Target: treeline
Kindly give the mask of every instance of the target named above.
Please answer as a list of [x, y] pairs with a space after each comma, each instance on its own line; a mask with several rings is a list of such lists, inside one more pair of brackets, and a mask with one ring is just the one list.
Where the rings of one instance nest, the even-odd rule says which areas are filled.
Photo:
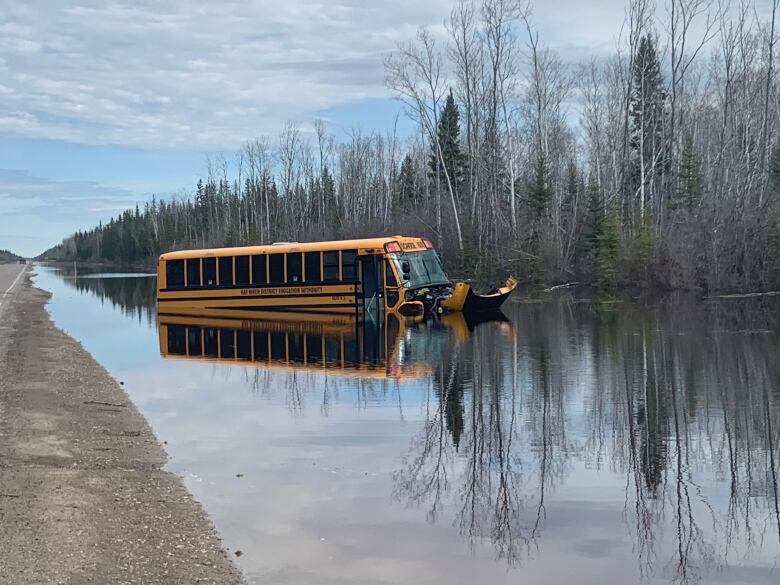
[[0, 249], [0, 262], [16, 262], [23, 259], [22, 257], [15, 254], [8, 250], [4, 249]]
[[508, 0], [458, 0], [441, 33], [421, 29], [415, 38], [386, 57], [386, 83], [419, 126], [414, 137], [401, 138], [394, 132], [354, 130], [338, 142], [321, 121], [310, 131], [289, 123], [276, 140], [263, 138], [247, 142], [231, 161], [215, 159], [191, 198], [150, 202], [90, 231], [76, 234], [45, 254], [50, 258], [146, 263], [163, 251], [175, 248], [417, 232], [434, 239], [452, 273], [479, 277], [509, 270], [535, 282], [593, 282], [605, 288], [628, 286], [748, 290], [777, 286], [780, 279], [780, 139], [776, 122], [778, 107], [775, 18], [778, 0], [767, 7], [743, 3], [730, 6], [711, 0], [668, 0], [658, 13], [649, 0], [629, 0], [615, 54], [575, 64], [566, 63], [539, 38], [526, 5]]

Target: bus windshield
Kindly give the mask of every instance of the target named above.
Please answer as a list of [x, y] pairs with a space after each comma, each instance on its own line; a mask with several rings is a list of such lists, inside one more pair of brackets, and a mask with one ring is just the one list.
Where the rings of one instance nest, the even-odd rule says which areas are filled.
[[444, 272], [438, 256], [434, 250], [430, 249], [425, 251], [415, 252], [409, 252], [405, 253], [401, 252], [391, 253], [390, 256], [395, 264], [396, 270], [403, 281], [403, 272], [402, 265], [404, 261], [409, 262], [410, 272], [409, 280], [403, 283], [405, 287], [414, 288], [429, 285], [449, 283], [449, 280]]

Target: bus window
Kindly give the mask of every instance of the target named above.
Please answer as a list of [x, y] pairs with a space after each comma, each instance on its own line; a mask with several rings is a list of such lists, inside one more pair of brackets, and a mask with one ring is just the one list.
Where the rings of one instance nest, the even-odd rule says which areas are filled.
[[301, 363], [304, 361], [303, 340], [304, 334], [298, 333], [292, 333], [288, 335], [289, 351], [289, 360], [292, 362]]
[[188, 345], [188, 355], [193, 356], [202, 356], [201, 331], [201, 327], [190, 327], [187, 329]]
[[276, 284], [280, 284], [284, 282], [284, 254], [269, 254], [269, 263], [270, 283]]
[[346, 365], [351, 366], [360, 366], [359, 351], [359, 340], [356, 336], [356, 338], [345, 340], [344, 345], [344, 360]]
[[249, 256], [235, 256], [235, 285], [249, 285]]
[[339, 251], [328, 251], [324, 253], [323, 261], [324, 267], [324, 281], [337, 281], [340, 279], [339, 272]]
[[185, 327], [182, 325], [168, 325], [168, 353], [171, 355], [186, 355], [186, 342]]
[[201, 275], [200, 258], [195, 259], [187, 259], [186, 263], [187, 287], [201, 287]]
[[168, 260], [166, 263], [166, 284], [167, 288], [180, 288], [184, 287], [184, 260]]
[[252, 284], [267, 284], [267, 257], [264, 255], [254, 255], [252, 258]]
[[287, 253], [287, 283], [297, 283], [302, 281], [302, 255], [299, 251], [298, 253]]
[[216, 258], [212, 257], [203, 259], [203, 282], [205, 286], [216, 286]]
[[388, 260], [384, 260], [385, 270], [385, 281], [387, 287], [396, 287], [398, 286], [391, 264]]
[[235, 346], [234, 329], [219, 329], [220, 349], [221, 358], [235, 358]]
[[320, 258], [320, 252], [305, 252], [305, 278], [306, 282], [317, 282], [322, 280]]
[[341, 360], [341, 338], [336, 336], [327, 336], [325, 339], [325, 359], [328, 364], [340, 364]]
[[286, 360], [286, 337], [285, 333], [279, 332], [271, 332], [270, 337], [271, 346], [270, 349], [270, 356], [272, 360]]
[[354, 281], [356, 277], [355, 270], [355, 266], [357, 254], [357, 250], [344, 250], [342, 253], [342, 279], [346, 281]]
[[217, 344], [217, 334], [216, 329], [208, 327], [210, 328], [204, 328], [204, 355], [207, 357], [218, 357]]
[[251, 336], [249, 331], [243, 330], [238, 330], [236, 333], [236, 341], [237, 357], [241, 359], [251, 359]]
[[314, 364], [321, 363], [322, 359], [322, 336], [318, 334], [307, 334], [306, 339], [307, 363]]
[[253, 338], [254, 354], [253, 359], [256, 361], [268, 361], [268, 334], [265, 332], [257, 332], [253, 332]]
[[233, 256], [219, 257], [219, 286], [233, 286]]

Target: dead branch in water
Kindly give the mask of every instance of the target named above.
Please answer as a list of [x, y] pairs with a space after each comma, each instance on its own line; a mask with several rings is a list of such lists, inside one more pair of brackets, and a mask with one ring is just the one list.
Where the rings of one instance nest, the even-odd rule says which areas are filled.
[[546, 289], [544, 289], [544, 292], [551, 292], [558, 289], [574, 287], [580, 284], [579, 282], [568, 282], [570, 283], [559, 284], [561, 285], [556, 285]]
[[729, 294], [709, 296], [705, 299], [733, 299], [750, 298], [754, 298], [768, 296], [780, 296], [780, 291], [770, 291], [766, 292], [760, 292], [737, 294]]

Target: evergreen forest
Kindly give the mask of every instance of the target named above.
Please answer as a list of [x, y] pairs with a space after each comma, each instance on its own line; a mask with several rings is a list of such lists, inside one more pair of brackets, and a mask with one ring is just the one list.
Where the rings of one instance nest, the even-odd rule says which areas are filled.
[[0, 249], [0, 262], [17, 262], [23, 258], [6, 249]]

